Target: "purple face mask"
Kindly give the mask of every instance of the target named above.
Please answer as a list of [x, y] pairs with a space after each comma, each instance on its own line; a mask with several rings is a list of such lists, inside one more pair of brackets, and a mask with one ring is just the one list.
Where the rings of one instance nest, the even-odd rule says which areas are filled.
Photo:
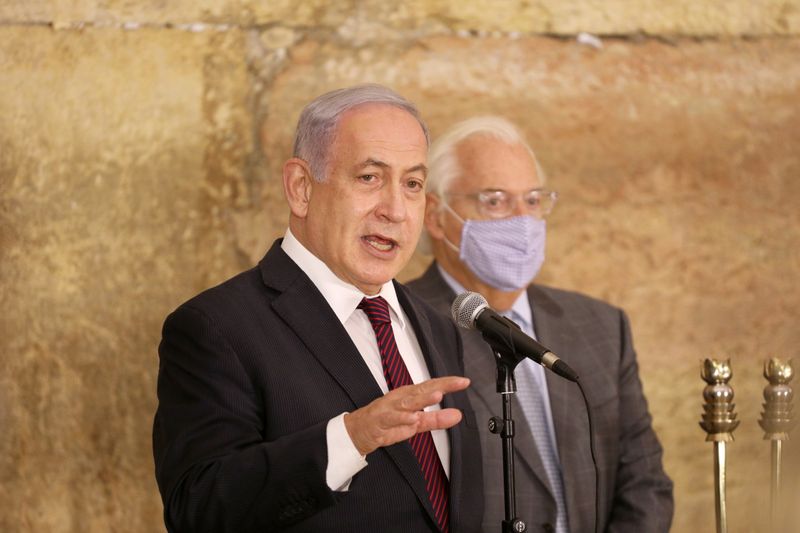
[[539, 272], [544, 260], [546, 236], [546, 222], [530, 216], [521, 216], [492, 220], [464, 220], [449, 207], [445, 205], [450, 212], [463, 223], [460, 249], [445, 239], [450, 246], [459, 252], [459, 257], [472, 271], [483, 282], [499, 290], [509, 292], [518, 290], [527, 286]]

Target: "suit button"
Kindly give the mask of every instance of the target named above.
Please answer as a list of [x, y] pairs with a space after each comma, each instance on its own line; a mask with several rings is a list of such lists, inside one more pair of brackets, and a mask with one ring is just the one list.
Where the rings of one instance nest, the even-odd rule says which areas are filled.
[[545, 523], [541, 525], [545, 533], [554, 533], [555, 529], [553, 525], [549, 523]]

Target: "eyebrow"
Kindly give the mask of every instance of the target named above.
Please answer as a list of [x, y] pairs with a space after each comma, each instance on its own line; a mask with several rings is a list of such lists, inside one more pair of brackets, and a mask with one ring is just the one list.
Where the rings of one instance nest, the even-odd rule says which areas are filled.
[[[381, 160], [369, 157], [360, 164], [358, 168], [363, 168], [371, 166], [375, 166], [384, 169], [390, 168], [389, 164]], [[425, 164], [420, 163], [411, 167], [404, 172], [406, 173], [421, 172], [427, 177], [428, 170]]]
[[359, 166], [359, 168], [362, 168], [370, 166], [376, 166], [380, 168], [389, 168], [390, 166], [389, 164], [383, 161], [376, 159], [372, 158], [368, 158], [362, 162]]

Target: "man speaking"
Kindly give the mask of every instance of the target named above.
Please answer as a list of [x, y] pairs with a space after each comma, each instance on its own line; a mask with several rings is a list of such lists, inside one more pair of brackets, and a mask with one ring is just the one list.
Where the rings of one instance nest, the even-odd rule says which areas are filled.
[[297, 128], [293, 157], [283, 165], [283, 185], [290, 212], [289, 227], [257, 266], [187, 301], [166, 319], [159, 351], [158, 404], [153, 433], [156, 476], [164, 504], [166, 528], [171, 532], [329, 531], [434, 532], [479, 531], [482, 509], [480, 454], [474, 416], [468, 407], [459, 333], [448, 319], [432, 311], [393, 279], [416, 248], [424, 217], [428, 133], [414, 105], [382, 86], [365, 85], [324, 94], [303, 109]]

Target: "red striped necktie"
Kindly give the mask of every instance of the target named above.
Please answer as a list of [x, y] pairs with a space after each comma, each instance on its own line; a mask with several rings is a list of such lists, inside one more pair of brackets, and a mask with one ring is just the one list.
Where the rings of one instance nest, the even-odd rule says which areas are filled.
[[[364, 298], [357, 307], [365, 312], [373, 327], [381, 357], [384, 374], [389, 390], [412, 384], [410, 375], [397, 347], [391, 323], [388, 304], [381, 296], [373, 298]], [[419, 463], [426, 482], [426, 488], [436, 519], [441, 530], [446, 533], [449, 528], [448, 481], [437, 452], [430, 431], [414, 435], [409, 441]]]

